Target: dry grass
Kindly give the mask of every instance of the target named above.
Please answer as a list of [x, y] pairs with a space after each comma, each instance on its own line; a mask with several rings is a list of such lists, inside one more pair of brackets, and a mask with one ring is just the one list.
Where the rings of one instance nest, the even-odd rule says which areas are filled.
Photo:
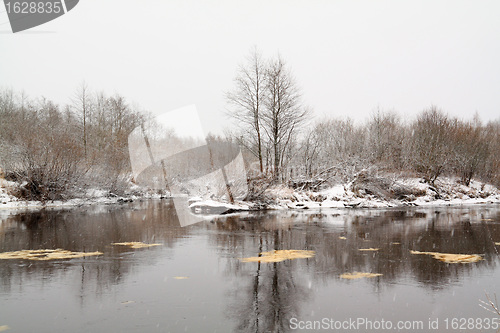
[[430, 255], [434, 258], [443, 262], [448, 263], [472, 263], [477, 262], [484, 259], [481, 256], [473, 254], [452, 254], [448, 253], [430, 252], [410, 251], [411, 254], [417, 254]]
[[359, 251], [379, 251], [379, 248], [361, 248], [363, 249], [359, 249]]
[[42, 250], [25, 250], [10, 252], [6, 252], [0, 253], [0, 259], [16, 259], [39, 260], [41, 261], [44, 260], [71, 259], [76, 258], [91, 256], [102, 255], [102, 252], [74, 252], [66, 250], [58, 249], [46, 249]]
[[486, 293], [486, 297], [487, 301], [480, 300], [480, 302], [479, 306], [480, 306], [484, 309], [497, 315], [500, 316], [500, 310], [499, 308], [497, 298], [495, 293], [495, 297], [494, 301], [492, 300], [490, 296]]
[[354, 279], [367, 278], [371, 278], [381, 276], [384, 274], [376, 273], [356, 272], [352, 272], [354, 273], [345, 273], [339, 276], [341, 277], [339, 278], [352, 280]]
[[314, 257], [316, 251], [298, 250], [274, 250], [276, 251], [262, 252], [261, 256], [257, 257], [241, 258], [240, 260], [243, 262], [258, 262], [269, 263], [280, 262], [286, 260], [290, 260], [304, 258], [309, 258]]
[[147, 247], [158, 246], [163, 245], [156, 243], [148, 244], [141, 242], [122, 242], [118, 243], [112, 243], [112, 245], [127, 246], [134, 249], [147, 248]]

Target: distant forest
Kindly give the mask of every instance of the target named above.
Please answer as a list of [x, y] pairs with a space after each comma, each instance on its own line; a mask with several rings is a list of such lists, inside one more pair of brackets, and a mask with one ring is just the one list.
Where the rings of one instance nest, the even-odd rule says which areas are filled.
[[[340, 119], [325, 118], [314, 121], [312, 112], [302, 104], [301, 93], [289, 67], [281, 58], [266, 60], [255, 50], [239, 69], [235, 77], [233, 90], [226, 93], [228, 116], [235, 119], [236, 129], [221, 136], [208, 136], [207, 141], [237, 142], [243, 150], [251, 189], [255, 189], [251, 182], [291, 185], [317, 183], [324, 185], [349, 182], [362, 170], [375, 170], [400, 176], [417, 176], [432, 184], [442, 175], [456, 176], [467, 186], [473, 178], [500, 186], [500, 120], [483, 123], [477, 114], [468, 119], [459, 119], [448, 115], [434, 105], [424, 109], [410, 121], [402, 120], [396, 112], [377, 110], [361, 125], [347, 117]], [[132, 130], [152, 118], [150, 114], [131, 106], [123, 96], [93, 92], [83, 83], [73, 97], [71, 104], [60, 106], [45, 98], [32, 98], [8, 89], [0, 90], [0, 177], [23, 184], [13, 194], [22, 198], [34, 200], [68, 199], [90, 188], [97, 188], [118, 193], [125, 191], [132, 181], [128, 147], [128, 137]]]

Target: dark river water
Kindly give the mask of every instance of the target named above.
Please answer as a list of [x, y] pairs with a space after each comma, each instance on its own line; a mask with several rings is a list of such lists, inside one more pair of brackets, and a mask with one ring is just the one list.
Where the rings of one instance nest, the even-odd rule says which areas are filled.
[[[62, 249], [87, 252], [101, 251], [101, 256], [49, 261], [35, 261], [22, 259], [0, 260], [0, 329], [12, 332], [301, 332], [315, 329], [334, 332], [380, 331], [419, 332], [496, 332], [500, 317], [480, 307], [480, 301], [500, 293], [499, 246], [494, 243], [500, 241], [500, 206], [480, 206], [456, 208], [416, 208], [383, 210], [343, 210], [266, 212], [220, 217], [181, 228], [170, 201], [130, 202], [120, 206], [97, 206], [59, 210], [0, 212], [0, 252], [28, 249]], [[316, 255], [311, 258], [290, 260], [274, 263], [242, 262], [240, 258], [256, 256], [261, 252], [281, 249], [312, 250]], [[485, 259], [475, 263], [446, 264], [428, 255], [412, 255], [410, 250], [463, 254], [479, 254]], [[339, 278], [342, 273], [367, 272], [383, 274], [377, 277], [351, 280]], [[136, 249], [111, 244], [132, 241], [163, 244], [155, 247]], [[377, 247], [379, 251], [358, 251]]]

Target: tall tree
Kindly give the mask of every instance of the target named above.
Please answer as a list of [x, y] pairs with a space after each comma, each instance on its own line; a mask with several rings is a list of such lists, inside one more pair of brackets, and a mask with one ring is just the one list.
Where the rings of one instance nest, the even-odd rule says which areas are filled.
[[281, 172], [283, 168], [284, 156], [288, 149], [291, 141], [298, 130], [305, 122], [309, 112], [302, 104], [300, 91], [292, 74], [281, 57], [270, 62], [266, 71], [266, 81], [265, 108], [262, 117], [263, 128], [270, 141], [273, 155], [273, 173], [275, 180], [279, 180]]
[[82, 132], [83, 140], [84, 156], [87, 157], [87, 150], [88, 124], [87, 124], [90, 114], [90, 106], [91, 102], [90, 99], [90, 95], [88, 91], [88, 87], [86, 83], [82, 82], [78, 88], [73, 99], [73, 104], [78, 113], [81, 117], [81, 121], [83, 130]]
[[249, 56], [245, 65], [240, 65], [238, 72], [234, 80], [235, 84], [234, 90], [227, 93], [226, 98], [231, 107], [229, 115], [239, 121], [243, 125], [249, 129], [256, 147], [254, 153], [259, 160], [260, 172], [263, 172], [263, 162], [261, 124], [261, 117], [265, 88], [265, 76], [266, 72], [262, 57], [257, 48], [254, 48]]

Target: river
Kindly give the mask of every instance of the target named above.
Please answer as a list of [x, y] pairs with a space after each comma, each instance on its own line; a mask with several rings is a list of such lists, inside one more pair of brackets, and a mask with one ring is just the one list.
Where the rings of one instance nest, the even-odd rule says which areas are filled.
[[[71, 259], [49, 260], [0, 259], [0, 326], [12, 332], [281, 332], [306, 331], [310, 328], [344, 332], [397, 330], [411, 332], [457, 331], [465, 327], [469, 331], [495, 332], [499, 317], [479, 306], [481, 300], [500, 292], [499, 246], [494, 244], [500, 241], [500, 205], [488, 206], [380, 209], [344, 209], [258, 212], [215, 217], [187, 227], [180, 226], [172, 203], [166, 199], [114, 205], [32, 211], [0, 211], [0, 252], [37, 249], [62, 249], [81, 252], [101, 251], [102, 255]], [[270, 263], [244, 262], [241, 258], [254, 257], [263, 251], [290, 249], [315, 251], [314, 257]], [[412, 254], [412, 251], [481, 255], [483, 260], [472, 263], [445, 263], [429, 255]], [[380, 276], [353, 280], [340, 278], [343, 273], [373, 272]], [[133, 241], [162, 245], [137, 249], [111, 244]]]

